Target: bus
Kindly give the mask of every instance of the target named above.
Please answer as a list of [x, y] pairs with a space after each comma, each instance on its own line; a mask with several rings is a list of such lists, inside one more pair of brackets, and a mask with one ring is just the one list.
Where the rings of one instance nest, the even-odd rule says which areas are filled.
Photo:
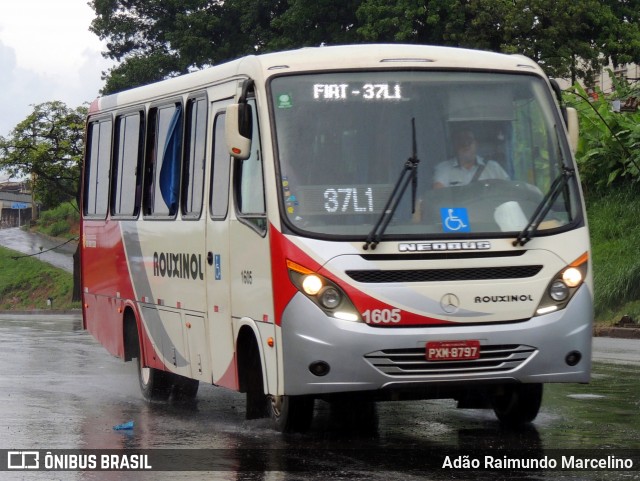
[[[577, 112], [563, 106], [559, 86], [527, 57], [481, 51], [417, 45], [361, 45], [311, 48], [252, 56], [96, 99], [88, 110], [82, 196], [81, 267], [84, 327], [112, 354], [126, 361], [138, 360], [139, 385], [146, 400], [194, 400], [201, 382], [246, 393], [246, 418], [270, 418], [278, 431], [308, 430], [317, 400], [357, 414], [372, 413], [379, 400], [454, 399], [460, 408], [493, 410], [500, 423], [517, 426], [532, 422], [540, 411], [544, 383], [585, 383], [590, 381], [593, 289], [587, 217], [573, 153], [578, 141]], [[460, 155], [470, 152], [471, 167]]]

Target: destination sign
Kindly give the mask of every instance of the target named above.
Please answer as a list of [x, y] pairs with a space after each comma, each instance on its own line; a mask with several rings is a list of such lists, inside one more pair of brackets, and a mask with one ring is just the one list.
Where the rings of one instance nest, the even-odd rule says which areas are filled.
[[367, 100], [402, 100], [402, 95], [401, 86], [397, 83], [366, 83], [362, 84], [338, 83], [318, 83], [313, 85], [313, 100], [347, 100], [351, 98], [359, 98]]

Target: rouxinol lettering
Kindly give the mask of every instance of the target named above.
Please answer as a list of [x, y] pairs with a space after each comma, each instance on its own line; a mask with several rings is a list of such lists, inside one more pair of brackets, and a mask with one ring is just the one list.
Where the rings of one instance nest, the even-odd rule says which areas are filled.
[[517, 302], [532, 302], [534, 301], [530, 293], [525, 295], [517, 295], [495, 296], [477, 296], [473, 299], [475, 303], [494, 303]]
[[164, 277], [199, 280], [203, 280], [202, 262], [202, 258], [201, 254], [177, 253], [154, 252], [153, 259], [153, 275], [156, 277]]

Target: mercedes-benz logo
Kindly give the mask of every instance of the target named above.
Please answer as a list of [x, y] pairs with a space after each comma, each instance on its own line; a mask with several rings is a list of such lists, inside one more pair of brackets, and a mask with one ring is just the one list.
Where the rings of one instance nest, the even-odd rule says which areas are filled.
[[444, 312], [450, 314], [454, 313], [458, 311], [460, 305], [460, 301], [456, 295], [451, 293], [446, 293], [441, 299], [440, 303], [442, 308]]

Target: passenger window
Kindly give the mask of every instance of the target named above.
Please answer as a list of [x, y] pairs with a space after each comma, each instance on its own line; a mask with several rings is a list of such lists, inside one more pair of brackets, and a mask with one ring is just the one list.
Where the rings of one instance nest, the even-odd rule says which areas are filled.
[[235, 165], [234, 187], [236, 207], [239, 218], [260, 233], [266, 232], [266, 214], [264, 194], [263, 165], [260, 144], [260, 139], [256, 113], [255, 101], [250, 101], [252, 108], [253, 136], [252, 140], [250, 157], [244, 161], [236, 160]]
[[211, 184], [210, 207], [210, 214], [213, 219], [222, 219], [226, 218], [228, 209], [229, 183], [231, 157], [228, 151], [225, 140], [225, 114], [220, 114], [216, 116], [214, 127], [213, 162]]
[[182, 213], [185, 218], [199, 218], [202, 210], [204, 179], [206, 132], [207, 106], [205, 98], [189, 99], [187, 106], [186, 119], [185, 148], [183, 172], [182, 201]]
[[142, 112], [136, 112], [131, 114], [121, 116], [116, 119], [115, 148], [112, 185], [111, 208], [112, 214], [116, 216], [131, 217], [137, 216], [139, 211], [141, 183], [140, 166], [143, 148]]
[[85, 216], [98, 217], [106, 218], [109, 202], [109, 183], [112, 130], [112, 119], [96, 120], [90, 124], [88, 131], [88, 145], [86, 153], [85, 187], [84, 191], [83, 210]]
[[145, 176], [144, 201], [145, 215], [162, 216], [173, 216], [177, 213], [180, 185], [180, 174], [182, 143], [182, 106], [178, 103], [152, 108], [149, 113], [149, 122], [147, 152], [145, 168]]

